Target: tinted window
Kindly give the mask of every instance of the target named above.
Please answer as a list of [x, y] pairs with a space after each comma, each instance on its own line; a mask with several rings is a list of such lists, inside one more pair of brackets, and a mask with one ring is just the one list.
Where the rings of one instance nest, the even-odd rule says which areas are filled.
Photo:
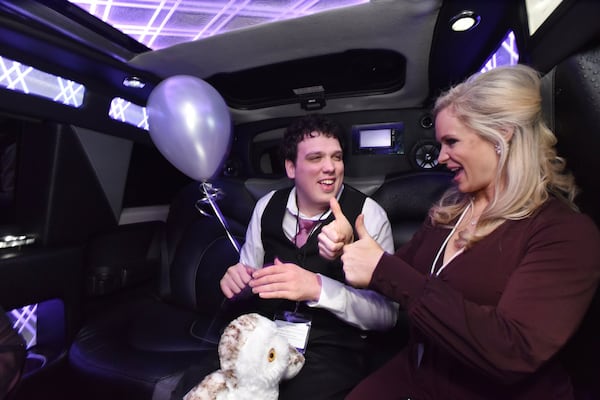
[[15, 222], [15, 189], [17, 176], [16, 172], [17, 150], [21, 127], [20, 121], [6, 118], [0, 119], [0, 224], [11, 224]]
[[155, 147], [136, 143], [133, 148], [123, 203], [123, 207], [137, 207], [161, 204], [169, 204], [174, 195], [184, 186], [192, 180], [179, 171], [164, 158]]

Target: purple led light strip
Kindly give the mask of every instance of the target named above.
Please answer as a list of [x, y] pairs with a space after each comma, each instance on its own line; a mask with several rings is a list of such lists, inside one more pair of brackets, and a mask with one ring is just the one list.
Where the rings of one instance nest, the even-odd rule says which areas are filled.
[[129, 1], [105, 0], [70, 0], [71, 3], [78, 5], [92, 14], [150, 47], [155, 48], [214, 35], [227, 31], [261, 23], [293, 18], [335, 8], [359, 4], [368, 2], [368, 0], [300, 0], [295, 2], [279, 0], [264, 1], [246, 0], [212, 1], [182, 0], [151, 0]]

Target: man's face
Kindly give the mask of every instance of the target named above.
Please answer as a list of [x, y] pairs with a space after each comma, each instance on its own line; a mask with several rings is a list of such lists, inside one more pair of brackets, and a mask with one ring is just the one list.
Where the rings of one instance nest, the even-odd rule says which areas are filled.
[[314, 137], [306, 136], [298, 145], [295, 165], [290, 159], [285, 161], [287, 175], [290, 179], [294, 179], [297, 192], [297, 200], [300, 211], [307, 216], [313, 216], [321, 213], [329, 209], [329, 200], [337, 195], [343, 183], [344, 168], [342, 148], [338, 140], [333, 137], [327, 137], [313, 132]]

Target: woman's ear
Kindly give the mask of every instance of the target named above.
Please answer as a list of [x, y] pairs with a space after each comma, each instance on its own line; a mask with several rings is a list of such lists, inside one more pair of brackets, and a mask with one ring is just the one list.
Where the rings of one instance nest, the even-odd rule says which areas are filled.
[[285, 165], [286, 173], [289, 179], [295, 179], [295, 166], [293, 162], [291, 160], [287, 159], [285, 161]]
[[506, 127], [502, 127], [500, 130], [506, 142], [509, 143], [511, 140], [514, 134], [515, 128], [514, 126], [504, 126]]

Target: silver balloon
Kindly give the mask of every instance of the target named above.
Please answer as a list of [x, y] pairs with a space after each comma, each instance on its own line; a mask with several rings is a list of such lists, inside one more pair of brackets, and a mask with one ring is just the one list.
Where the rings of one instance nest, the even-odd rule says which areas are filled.
[[228, 107], [219, 93], [208, 83], [198, 78], [184, 75], [178, 75], [166, 79], [157, 85], [150, 94], [147, 104], [149, 131], [153, 142], [166, 159], [182, 172], [191, 178], [200, 181], [206, 181], [215, 175], [229, 150], [231, 141], [231, 118]]

